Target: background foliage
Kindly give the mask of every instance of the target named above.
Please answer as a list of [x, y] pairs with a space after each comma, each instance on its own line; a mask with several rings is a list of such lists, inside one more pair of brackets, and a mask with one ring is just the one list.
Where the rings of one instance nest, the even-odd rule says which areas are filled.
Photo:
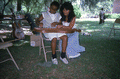
[[74, 5], [74, 10], [76, 17], [76, 18], [80, 18], [81, 16], [81, 12], [78, 6], [79, 5]]
[[[108, 16], [109, 14], [109, 18], [113, 18], [111, 17], [115, 14], [112, 14], [113, 6], [113, 4], [114, 0], [56, 0], [54, 1], [57, 1], [61, 4], [65, 2], [65, 1], [69, 1], [72, 2], [73, 6], [74, 6], [74, 10], [77, 17], [78, 18], [82, 17], [85, 18], [83, 17], [91, 18], [91, 17], [93, 18], [98, 17], [100, 9], [103, 8], [104, 8], [104, 9], [107, 14]], [[22, 14], [29, 13], [34, 15], [41, 14], [41, 12], [46, 11], [50, 4], [54, 0], [0, 0], [0, 9], [1, 7], [0, 13], [1, 13], [5, 2], [6, 4], [9, 1], [10, 1], [8, 5], [5, 7], [4, 14], [11, 14], [10, 10], [9, 9], [10, 7], [13, 8], [15, 13], [18, 14]], [[17, 1], [20, 1], [21, 3], [21, 8], [23, 8], [19, 11], [17, 11]], [[117, 15], [116, 13], [115, 15]], [[113, 15], [110, 15], [111, 14]]]
[[108, 14], [110, 13], [106, 14], [106, 17], [108, 18], [117, 19], [115, 18], [120, 18], [120, 14]]

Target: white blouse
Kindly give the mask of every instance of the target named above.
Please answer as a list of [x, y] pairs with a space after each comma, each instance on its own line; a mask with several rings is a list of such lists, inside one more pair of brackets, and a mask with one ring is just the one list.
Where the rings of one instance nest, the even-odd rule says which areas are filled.
[[[69, 26], [70, 23], [68, 22], [63, 21], [62, 24], [65, 26]], [[75, 23], [73, 27], [74, 28], [76, 28]]]

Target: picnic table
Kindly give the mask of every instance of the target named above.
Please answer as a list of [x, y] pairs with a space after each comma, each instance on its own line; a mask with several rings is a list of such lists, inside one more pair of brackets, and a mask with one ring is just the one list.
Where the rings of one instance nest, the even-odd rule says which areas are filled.
[[[13, 20], [12, 17], [14, 16], [10, 15], [4, 15], [4, 17], [2, 18], [0, 18], [0, 21], [4, 21], [9, 20], [7, 21]], [[24, 17], [24, 15], [21, 15], [21, 17], [16, 17], [15, 21], [16, 20], [26, 20]], [[19, 14], [19, 16], [20, 16], [20, 15]]]

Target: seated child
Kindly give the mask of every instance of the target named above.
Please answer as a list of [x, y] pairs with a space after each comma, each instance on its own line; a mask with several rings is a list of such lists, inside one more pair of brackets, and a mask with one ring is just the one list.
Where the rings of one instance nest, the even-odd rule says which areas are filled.
[[[43, 12], [41, 16], [38, 18], [38, 22], [36, 23], [41, 23], [39, 22], [43, 21], [43, 24], [40, 25], [44, 27], [42, 28], [56, 28], [54, 27], [59, 28], [57, 25], [59, 25], [59, 22], [61, 18], [60, 14], [56, 12], [59, 8], [59, 3], [55, 1], [54, 1], [50, 4], [50, 7], [49, 11]], [[67, 39], [67, 35], [64, 33], [44, 33], [45, 37], [50, 39], [51, 40], [52, 40], [51, 44], [52, 54], [52, 60], [53, 64], [58, 64], [56, 53], [55, 49], [56, 51], [56, 42], [59, 37], [62, 41], [62, 51], [60, 59], [66, 64], [68, 64], [68, 62], [66, 58], [66, 53]]]

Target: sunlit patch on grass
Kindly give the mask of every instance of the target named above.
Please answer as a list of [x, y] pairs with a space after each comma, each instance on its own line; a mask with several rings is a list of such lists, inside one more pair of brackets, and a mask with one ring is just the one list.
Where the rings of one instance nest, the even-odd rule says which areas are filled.
[[29, 41], [28, 41], [21, 40], [17, 42], [13, 45], [16, 46], [20, 46], [26, 44], [24, 43], [29, 43]]
[[101, 27], [110, 27], [112, 25], [108, 24], [103, 24], [105, 25]]
[[91, 28], [95, 28], [97, 26], [91, 26]]
[[88, 27], [90, 24], [87, 24]]
[[84, 31], [91, 32], [102, 31], [99, 29], [88, 29]]
[[101, 34], [102, 36], [106, 36], [106, 34]]

